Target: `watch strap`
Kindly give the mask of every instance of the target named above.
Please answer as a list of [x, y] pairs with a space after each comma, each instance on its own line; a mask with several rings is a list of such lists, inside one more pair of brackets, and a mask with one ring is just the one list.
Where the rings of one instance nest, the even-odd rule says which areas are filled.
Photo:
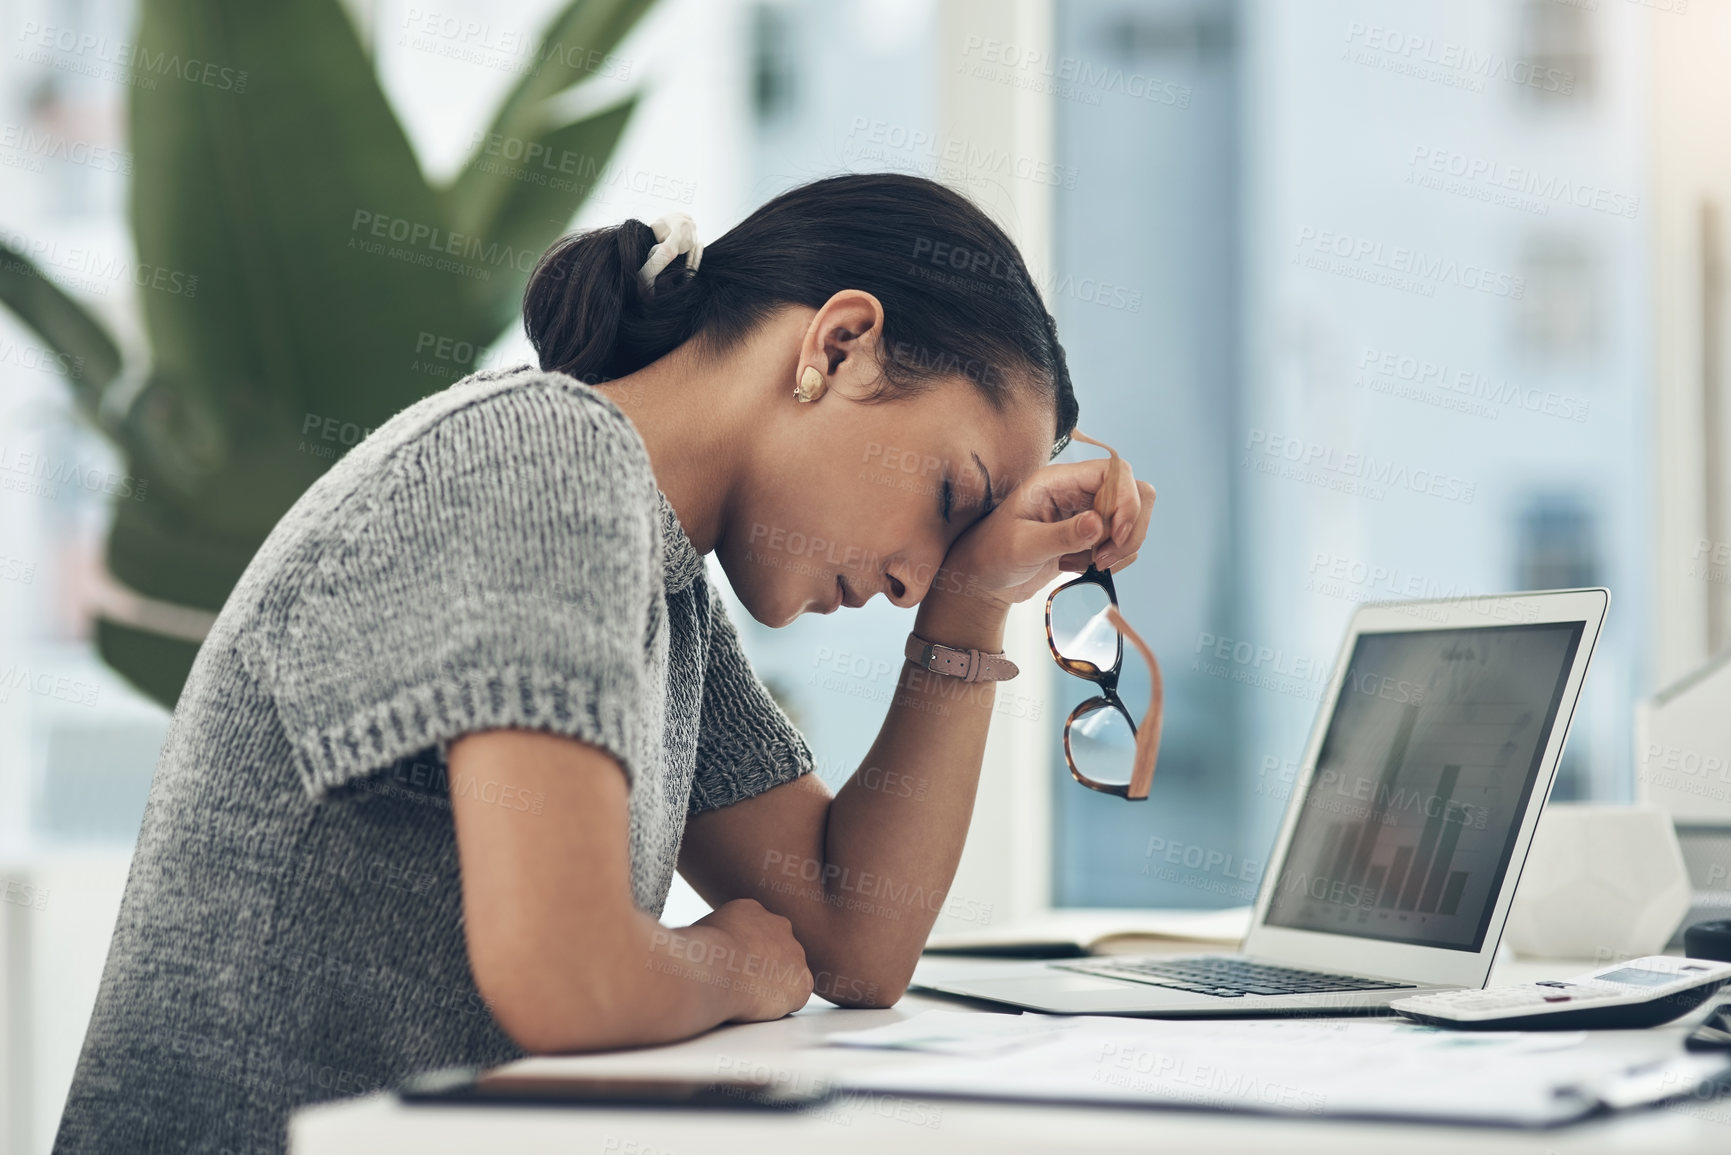
[[1018, 675], [1020, 669], [1001, 652], [993, 653], [932, 643], [910, 632], [904, 650], [907, 659], [932, 672], [971, 682], [1008, 680]]

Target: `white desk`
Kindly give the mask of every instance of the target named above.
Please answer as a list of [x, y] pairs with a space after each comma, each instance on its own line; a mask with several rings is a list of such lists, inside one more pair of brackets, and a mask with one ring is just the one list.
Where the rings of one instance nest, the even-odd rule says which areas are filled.
[[[290, 1150], [296, 1155], [364, 1155], [396, 1151], [430, 1155], [508, 1151], [522, 1155], [609, 1152], [625, 1155], [754, 1155], [767, 1152], [821, 1152], [825, 1155], [893, 1151], [898, 1155], [963, 1151], [1018, 1152], [1217, 1152], [1232, 1155], [1256, 1151], [1350, 1153], [1418, 1152], [1457, 1155], [1606, 1153], [1720, 1155], [1731, 1149], [1731, 1097], [1621, 1115], [1555, 1130], [1528, 1132], [1419, 1125], [1399, 1125], [1170, 1110], [1101, 1109], [845, 1096], [843, 1105], [797, 1114], [710, 1111], [405, 1107], [385, 1095], [304, 1108], [291, 1121]], [[608, 1074], [715, 1075], [758, 1063], [792, 1084], [870, 1067], [922, 1061], [918, 1054], [824, 1047], [821, 1040], [831, 1032], [883, 1025], [931, 1009], [969, 1009], [959, 1001], [910, 993], [894, 1009], [846, 1012], [819, 1001], [781, 1021], [724, 1028], [675, 1046], [562, 1060]], [[1580, 973], [1592, 964], [1517, 962], [1498, 967], [1492, 982], [1514, 982]], [[1584, 1046], [1618, 1046], [1654, 1032], [1596, 1032]], [[927, 960], [922, 966], [955, 965], [948, 960]]]

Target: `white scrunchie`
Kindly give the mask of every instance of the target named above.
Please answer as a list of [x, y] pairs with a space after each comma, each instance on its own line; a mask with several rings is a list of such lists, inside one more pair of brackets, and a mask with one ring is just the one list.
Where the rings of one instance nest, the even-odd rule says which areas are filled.
[[650, 226], [658, 243], [650, 250], [648, 258], [638, 272], [639, 283], [646, 295], [652, 295], [656, 278], [681, 254], [687, 255], [689, 269], [694, 272], [699, 268], [703, 247], [697, 240], [694, 220], [684, 213], [674, 212], [659, 218]]

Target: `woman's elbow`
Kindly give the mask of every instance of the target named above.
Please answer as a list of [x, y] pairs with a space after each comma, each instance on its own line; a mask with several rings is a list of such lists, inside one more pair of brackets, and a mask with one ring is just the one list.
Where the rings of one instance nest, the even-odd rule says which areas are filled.
[[882, 1009], [895, 1005], [905, 993], [912, 979], [913, 963], [902, 966], [897, 965], [826, 969], [813, 965], [814, 993], [837, 1006], [853, 1009]]
[[499, 965], [474, 967], [475, 984], [495, 1023], [521, 1051], [533, 1055], [580, 1052], [603, 1049], [629, 1041], [627, 1025], [617, 1021], [618, 1000], [607, 998], [605, 992], [614, 988], [612, 977], [587, 967], [587, 973], [572, 971], [555, 985], [534, 979], [535, 967]]
[[906, 991], [906, 982], [890, 988], [876, 983], [868, 983], [858, 988], [838, 987], [827, 990], [820, 985], [814, 989], [816, 994], [839, 1007], [866, 1010], [887, 1008], [895, 1005]]

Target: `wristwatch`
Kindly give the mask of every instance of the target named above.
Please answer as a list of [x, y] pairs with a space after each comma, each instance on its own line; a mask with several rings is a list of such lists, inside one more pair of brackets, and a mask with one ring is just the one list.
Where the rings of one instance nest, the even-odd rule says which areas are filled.
[[1019, 668], [1001, 652], [990, 653], [975, 649], [964, 649], [929, 642], [913, 633], [909, 633], [904, 652], [907, 659], [929, 671], [971, 682], [1008, 680], [1018, 675]]

